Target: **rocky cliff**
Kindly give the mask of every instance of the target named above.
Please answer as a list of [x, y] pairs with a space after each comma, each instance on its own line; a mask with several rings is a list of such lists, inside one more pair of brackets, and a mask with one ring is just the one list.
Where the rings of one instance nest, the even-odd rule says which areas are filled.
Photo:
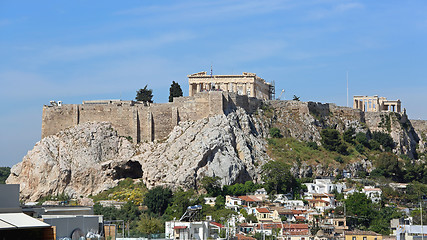
[[[197, 188], [201, 179], [205, 176], [219, 176], [223, 184], [231, 184], [248, 180], [259, 181], [261, 165], [272, 159], [266, 154], [268, 131], [272, 126], [279, 127], [284, 135], [303, 141], [314, 141], [320, 143], [320, 132], [322, 128], [329, 127], [335, 128], [342, 132], [349, 127], [354, 127], [357, 132], [378, 131], [389, 132], [397, 144], [394, 152], [414, 156], [415, 149], [424, 138], [420, 138], [405, 115], [397, 115], [393, 113], [366, 114], [357, 110], [333, 105], [335, 104], [308, 103], [293, 101], [270, 101], [264, 103], [256, 113], [251, 115], [239, 107], [226, 115], [222, 114], [195, 121], [180, 122], [165, 140], [135, 144], [126, 138], [119, 136], [109, 122], [85, 123], [44, 138], [24, 157], [22, 162], [12, 167], [7, 183], [21, 183], [21, 199], [28, 201], [35, 201], [43, 196], [65, 193], [75, 197], [93, 195], [116, 185], [119, 180], [128, 177], [142, 180], [149, 188], [158, 185], [167, 185], [172, 187]], [[293, 168], [294, 174], [298, 177], [336, 175], [339, 171], [337, 167], [313, 166], [303, 164]], [[371, 171], [372, 165], [368, 159], [359, 159], [346, 167], [352, 172]]]
[[61, 132], [55, 135], [43, 138], [24, 158], [22, 162], [12, 167], [11, 174], [7, 180], [8, 184], [21, 183], [21, 199], [29, 201], [35, 201], [43, 196], [63, 193], [76, 197], [96, 194], [111, 187], [116, 185], [119, 180], [126, 177], [141, 178], [148, 187], [159, 185], [180, 186], [186, 188], [198, 187], [198, 181], [205, 176], [219, 176], [223, 184], [229, 184], [251, 180], [258, 180], [259, 167], [269, 159], [265, 152], [265, 140], [258, 135], [263, 134], [263, 129], [256, 129], [253, 119], [242, 110], [238, 110], [227, 115], [219, 115], [197, 121], [181, 122], [171, 133], [165, 141], [159, 142], [142, 143], [134, 145], [124, 137], [120, 137], [109, 123], [85, 123]]

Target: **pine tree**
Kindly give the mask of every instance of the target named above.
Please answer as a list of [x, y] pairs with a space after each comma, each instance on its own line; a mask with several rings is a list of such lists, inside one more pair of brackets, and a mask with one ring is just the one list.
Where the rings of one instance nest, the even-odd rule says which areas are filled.
[[152, 95], [153, 90], [151, 89], [147, 89], [147, 85], [144, 85], [146, 86], [142, 89], [139, 89], [135, 98], [137, 101], [141, 101], [146, 102], [153, 103], [152, 99], [153, 97], [153, 93]]
[[179, 97], [183, 96], [183, 92], [179, 84], [174, 81], [173, 81], [170, 88], [169, 102], [173, 102], [173, 98], [175, 97]]

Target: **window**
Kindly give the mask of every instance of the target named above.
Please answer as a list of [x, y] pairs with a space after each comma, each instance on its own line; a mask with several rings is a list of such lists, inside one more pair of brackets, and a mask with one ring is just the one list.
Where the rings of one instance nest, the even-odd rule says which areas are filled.
[[363, 240], [367, 240], [367, 237], [363, 237]]
[[356, 240], [356, 237], [354, 236], [353, 235], [352, 240]]

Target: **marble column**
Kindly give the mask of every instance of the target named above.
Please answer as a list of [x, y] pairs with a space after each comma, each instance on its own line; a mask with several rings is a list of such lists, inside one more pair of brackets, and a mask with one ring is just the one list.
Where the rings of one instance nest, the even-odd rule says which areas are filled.
[[196, 93], [200, 93], [201, 91], [201, 83], [197, 83], [196, 86]]
[[194, 95], [193, 92], [193, 84], [189, 84], [189, 96], [193, 96]]
[[250, 97], [256, 97], [255, 86], [255, 84], [254, 83], [250, 83], [250, 89], [251, 87], [250, 92]]
[[243, 95], [247, 95], [247, 88], [246, 83], [243, 83]]

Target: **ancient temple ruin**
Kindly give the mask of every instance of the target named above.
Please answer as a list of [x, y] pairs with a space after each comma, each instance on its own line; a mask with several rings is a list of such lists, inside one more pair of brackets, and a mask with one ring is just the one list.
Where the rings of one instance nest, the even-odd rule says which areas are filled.
[[200, 72], [194, 74], [188, 75], [189, 83], [189, 96], [192, 96], [196, 93], [207, 91], [220, 91], [237, 93], [239, 95], [247, 95], [247, 96], [265, 100], [272, 99], [272, 95], [274, 92], [274, 86], [263, 79], [259, 77], [254, 73], [249, 73], [243, 72], [242, 75], [208, 75], [207, 72]]
[[365, 112], [401, 112], [401, 102], [398, 98], [398, 100], [387, 100], [387, 98], [383, 97], [379, 97], [377, 95], [373, 96], [354, 96], [353, 99], [353, 108], [361, 110]]

